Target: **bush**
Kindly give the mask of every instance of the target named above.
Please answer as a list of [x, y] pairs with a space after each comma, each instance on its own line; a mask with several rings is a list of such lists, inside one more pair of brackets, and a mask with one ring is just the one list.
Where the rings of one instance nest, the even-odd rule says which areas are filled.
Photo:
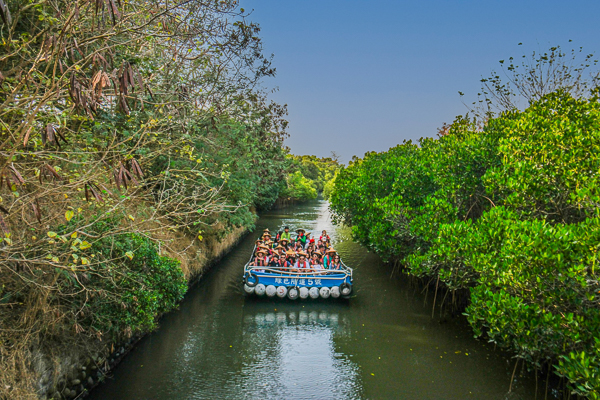
[[177, 307], [187, 290], [187, 282], [179, 266], [179, 261], [158, 254], [157, 246], [147, 238], [136, 234], [125, 234], [101, 240], [92, 245], [92, 250], [107, 260], [98, 264], [98, 272], [104, 275], [104, 279], [99, 283], [98, 290], [103, 294], [95, 297], [95, 301], [89, 304], [94, 317], [91, 326], [100, 331], [119, 332], [129, 328], [134, 332], [141, 332], [155, 329], [157, 317]]
[[561, 90], [532, 103], [525, 111], [510, 111], [490, 120], [482, 131], [466, 118], [458, 118], [447, 133], [437, 139], [422, 139], [419, 147], [406, 143], [379, 154], [369, 153], [338, 173], [330, 202], [336, 220], [352, 226], [355, 238], [387, 259], [402, 261], [409, 273], [419, 276], [437, 277], [450, 290], [470, 289], [470, 302], [466, 314], [477, 335], [486, 334], [491, 341], [514, 352], [536, 368], [546, 363], [556, 364], [556, 373], [567, 378], [573, 392], [596, 399], [600, 394], [598, 348], [600, 327], [597, 253], [600, 246], [600, 175], [600, 104], [597, 98], [576, 99]]

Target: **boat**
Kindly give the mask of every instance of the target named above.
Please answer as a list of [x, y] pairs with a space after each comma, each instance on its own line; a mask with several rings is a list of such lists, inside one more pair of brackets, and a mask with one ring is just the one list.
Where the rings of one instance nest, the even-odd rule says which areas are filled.
[[350, 298], [353, 291], [353, 271], [342, 262], [340, 270], [330, 270], [326, 269], [292, 272], [283, 267], [255, 266], [252, 262], [258, 246], [254, 246], [249, 262], [245, 264], [242, 282], [244, 293], [250, 295], [284, 298], [289, 298], [290, 300], [328, 298]]

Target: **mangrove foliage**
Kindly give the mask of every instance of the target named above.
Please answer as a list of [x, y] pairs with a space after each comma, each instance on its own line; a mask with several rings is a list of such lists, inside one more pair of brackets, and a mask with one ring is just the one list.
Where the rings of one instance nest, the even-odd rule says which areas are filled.
[[571, 392], [594, 399], [600, 398], [600, 268], [598, 264], [600, 245], [600, 104], [596, 95], [574, 97], [568, 91], [558, 90], [533, 101], [523, 110], [512, 109], [488, 120], [480, 130], [473, 120], [458, 118], [440, 137], [421, 139], [418, 143], [406, 142], [383, 153], [369, 153], [339, 171], [330, 200], [332, 210], [337, 221], [351, 226], [355, 239], [388, 260], [400, 262], [410, 274], [432, 280], [452, 292], [468, 292], [469, 300], [465, 313], [477, 336], [483, 335], [498, 346], [510, 350], [531, 367], [540, 370], [548, 366], [567, 381]]

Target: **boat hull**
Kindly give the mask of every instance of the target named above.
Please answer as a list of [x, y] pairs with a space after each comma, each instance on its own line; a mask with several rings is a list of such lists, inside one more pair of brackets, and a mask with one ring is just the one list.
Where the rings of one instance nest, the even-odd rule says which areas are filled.
[[[263, 295], [262, 287], [267, 288], [272, 287], [277, 288], [284, 287], [288, 292], [290, 288], [308, 288], [306, 289], [316, 288], [321, 295], [319, 296], [309, 296], [309, 298], [318, 298], [316, 297], [330, 298], [329, 294], [332, 291], [328, 290], [319, 291], [322, 288], [337, 288], [333, 293], [339, 293], [341, 298], [349, 298], [352, 292], [352, 276], [344, 272], [337, 273], [307, 274], [291, 274], [253, 271], [248, 269], [245, 273], [243, 282], [244, 288], [244, 292], [248, 295]], [[258, 291], [251, 290], [261, 284]], [[265, 295], [269, 294], [270, 290], [265, 290]], [[277, 297], [273, 294], [271, 297]], [[299, 297], [291, 298], [293, 300]], [[332, 295], [331, 298], [336, 298]]]

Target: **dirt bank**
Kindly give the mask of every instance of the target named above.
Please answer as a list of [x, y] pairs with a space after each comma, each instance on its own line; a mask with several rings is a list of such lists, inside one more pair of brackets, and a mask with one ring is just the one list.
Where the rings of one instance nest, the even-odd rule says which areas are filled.
[[[95, 339], [78, 335], [75, 329], [70, 335], [66, 335], [58, 340], [36, 342], [22, 354], [22, 370], [29, 371], [24, 377], [29, 382], [16, 382], [20, 389], [11, 392], [19, 398], [64, 399], [82, 398], [95, 386], [102, 382], [106, 376], [135, 345], [138, 340], [149, 332], [129, 336], [117, 341], [100, 337]], [[236, 245], [246, 232], [245, 228], [238, 228], [221, 237], [214, 236], [206, 237], [200, 242], [195, 238], [191, 238], [179, 232], [171, 232], [160, 235], [161, 245], [161, 254], [178, 259], [181, 263], [181, 268], [189, 284], [193, 286], [210, 267]]]

